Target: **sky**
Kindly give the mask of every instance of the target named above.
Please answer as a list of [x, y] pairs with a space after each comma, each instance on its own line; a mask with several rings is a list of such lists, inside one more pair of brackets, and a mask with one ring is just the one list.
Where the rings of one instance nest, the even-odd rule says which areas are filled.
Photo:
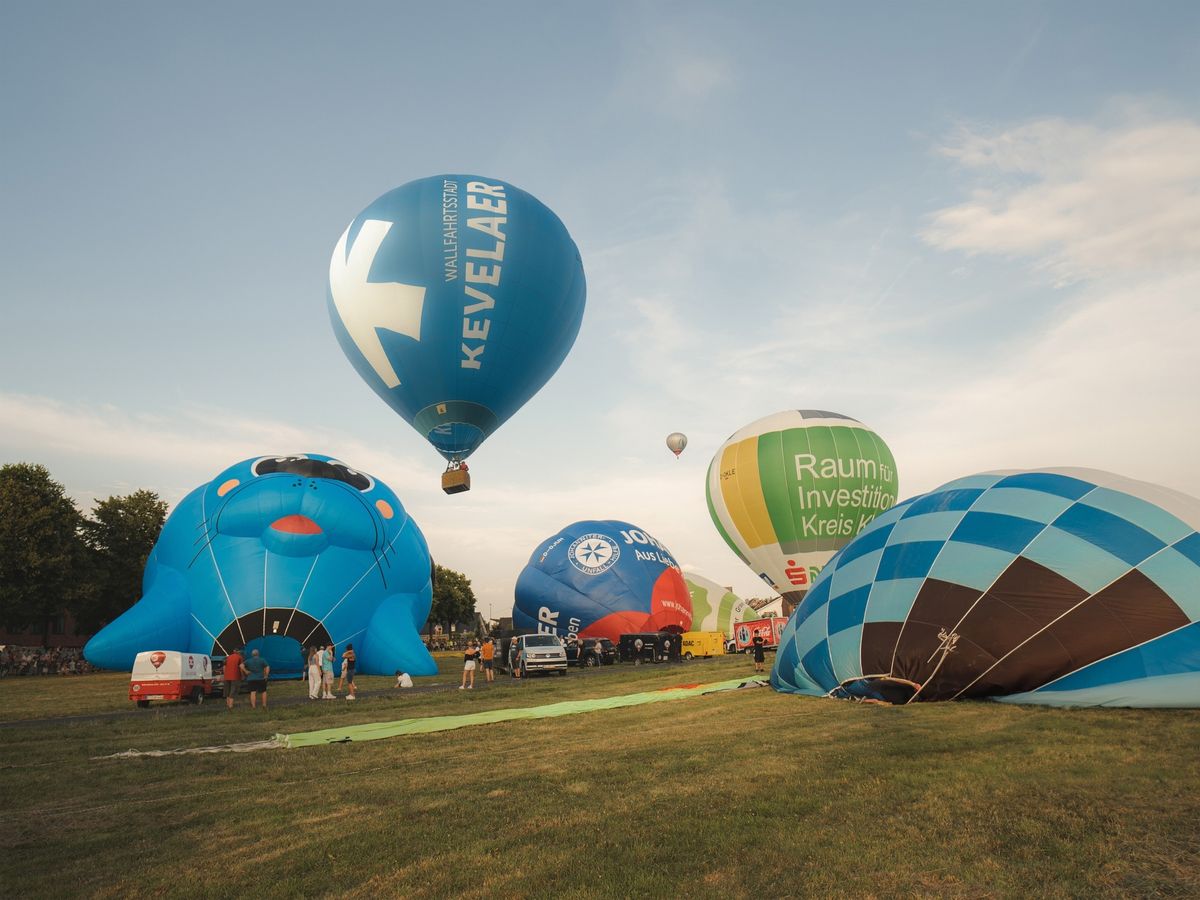
[[[704, 507], [704, 474], [718, 446], [742, 425], [784, 408], [832, 409], [865, 422], [891, 446], [905, 497], [977, 471], [1040, 466], [1098, 467], [1200, 496], [1200, 423], [1200, 5], [1192, 2], [796, 3], [85, 3], [7, 1], [0, 14], [0, 459], [43, 463], [87, 512], [95, 500], [147, 487], [172, 504], [240, 458], [307, 451], [331, 454], [389, 483], [426, 535], [435, 559], [470, 576], [485, 615], [507, 615], [519, 572], [540, 541], [577, 519], [621, 518], [656, 536], [684, 566], [752, 597], [765, 588], [721, 541]], [[443, 460], [360, 380], [335, 340], [325, 304], [329, 257], [346, 223], [377, 196], [410, 180], [453, 171], [501, 178], [537, 196], [563, 219], [580, 249], [588, 281], [587, 311], [575, 346], [552, 380], [471, 458], [472, 491], [449, 498], [438, 487]], [[678, 462], [663, 442], [675, 430], [690, 438]]]

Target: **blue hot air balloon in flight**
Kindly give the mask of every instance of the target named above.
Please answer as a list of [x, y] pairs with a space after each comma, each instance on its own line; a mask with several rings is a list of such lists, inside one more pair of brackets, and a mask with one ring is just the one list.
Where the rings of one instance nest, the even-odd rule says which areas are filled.
[[337, 243], [329, 267], [328, 304], [333, 326], [343, 350], [364, 380], [444, 456], [453, 470], [542, 387], [560, 366], [574, 342], [582, 321], [587, 289], [579, 251], [561, 220], [535, 197], [501, 180], [473, 175], [443, 175], [413, 181], [382, 195], [354, 218]]

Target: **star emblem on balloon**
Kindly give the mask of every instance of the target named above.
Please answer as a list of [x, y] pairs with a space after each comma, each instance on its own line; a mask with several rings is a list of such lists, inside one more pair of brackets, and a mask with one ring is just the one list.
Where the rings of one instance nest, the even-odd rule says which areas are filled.
[[605, 541], [593, 539], [582, 544], [576, 551], [576, 558], [581, 562], [590, 566], [597, 566], [602, 564], [612, 556], [612, 546]]

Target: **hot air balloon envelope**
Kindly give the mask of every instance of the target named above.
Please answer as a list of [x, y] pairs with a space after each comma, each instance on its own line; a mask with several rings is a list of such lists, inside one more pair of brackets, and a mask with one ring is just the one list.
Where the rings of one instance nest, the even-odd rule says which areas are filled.
[[272, 677], [302, 672], [302, 648], [317, 645], [354, 643], [360, 673], [390, 675], [398, 669], [417, 675], [436, 674], [436, 666], [418, 634], [431, 606], [431, 561], [424, 537], [395, 494], [383, 483], [325, 455], [305, 454], [254, 458], [236, 464], [189, 494], [169, 516], [146, 564], [142, 599], [91, 639], [83, 651], [88, 660], [100, 667], [129, 670], [138, 651], [158, 649], [224, 656], [235, 648], [258, 649], [271, 667]]
[[846, 545], [875, 515], [896, 503], [898, 482], [894, 458], [882, 440], [862, 423], [838, 413], [814, 410], [783, 411], [741, 428], [718, 450], [711, 463], [706, 484], [710, 516], [725, 541], [760, 578], [783, 596], [787, 613], [799, 603], [821, 569], [837, 550]]
[[666, 443], [668, 447], [674, 454], [678, 458], [681, 453], [687, 446], [687, 437], [683, 433], [676, 432], [669, 435], [666, 439]]
[[586, 289], [579, 252], [559, 217], [531, 195], [501, 180], [471, 175], [444, 175], [413, 181], [378, 198], [351, 222], [334, 249], [329, 271], [328, 304], [333, 327], [344, 352], [365, 381], [448, 460], [463, 460], [540, 389], [559, 367], [574, 342], [582, 320]]
[[606, 637], [617, 643], [621, 634], [665, 630], [682, 633], [692, 627], [692, 610], [689, 594], [677, 564], [667, 548], [649, 534], [629, 523], [615, 520], [575, 522], [541, 543], [520, 575], [516, 585], [513, 618], [515, 626], [564, 636]]
[[756, 618], [760, 616], [747, 601], [739, 597], [729, 589], [695, 573], [687, 572], [684, 576], [692, 604], [693, 616], [692, 631], [720, 631], [728, 637], [733, 634], [733, 626], [745, 618]]
[[772, 675], [772, 686], [782, 691], [902, 702], [978, 698], [1052, 705], [1200, 706], [1200, 500], [1144, 482], [1088, 469], [1044, 469], [971, 475], [900, 504], [877, 517], [829, 563], [787, 625]]

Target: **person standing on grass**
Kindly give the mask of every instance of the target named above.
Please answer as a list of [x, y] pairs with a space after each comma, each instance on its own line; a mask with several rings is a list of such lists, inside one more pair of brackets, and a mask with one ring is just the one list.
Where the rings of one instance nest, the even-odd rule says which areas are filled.
[[346, 649], [342, 655], [342, 667], [337, 690], [341, 691], [344, 680], [348, 687], [347, 700], [355, 700], [356, 688], [354, 682], [356, 663], [356, 655], [352, 643], [348, 643]]
[[521, 679], [521, 669], [520, 646], [517, 638], [512, 638], [510, 645], [509, 654], [510, 676], [516, 679]]
[[321, 670], [321, 650], [315, 646], [311, 646], [308, 653], [307, 668], [309, 695], [309, 699], [319, 699], [322, 681]]
[[321, 654], [321, 669], [322, 699], [335, 699], [332, 692], [333, 686], [333, 675], [334, 645], [330, 644], [325, 647]]
[[494, 681], [494, 671], [493, 667], [495, 651], [495, 645], [492, 637], [488, 636], [484, 641], [481, 650], [481, 658], [486, 682], [490, 683]]
[[223, 693], [228, 710], [232, 710], [234, 706], [234, 699], [241, 682], [243, 657], [236, 647], [226, 658], [224, 666], [223, 679]]
[[465, 689], [473, 689], [476, 668], [480, 652], [476, 645], [476, 641], [470, 640], [464, 654], [464, 668], [460, 690]]
[[267, 710], [267, 701], [268, 681], [270, 668], [265, 659], [261, 657], [258, 649], [253, 649], [250, 656], [241, 665], [241, 669], [247, 678], [251, 704], [252, 708], [257, 708], [257, 694], [261, 692], [263, 709]]
[[642, 661], [643, 643], [640, 636], [633, 641], [635, 667], [636, 666], [640, 666]]
[[755, 667], [755, 672], [761, 673], [765, 671], [764, 666], [765, 658], [764, 645], [765, 643], [761, 633], [756, 631], [755, 635], [752, 642]]

